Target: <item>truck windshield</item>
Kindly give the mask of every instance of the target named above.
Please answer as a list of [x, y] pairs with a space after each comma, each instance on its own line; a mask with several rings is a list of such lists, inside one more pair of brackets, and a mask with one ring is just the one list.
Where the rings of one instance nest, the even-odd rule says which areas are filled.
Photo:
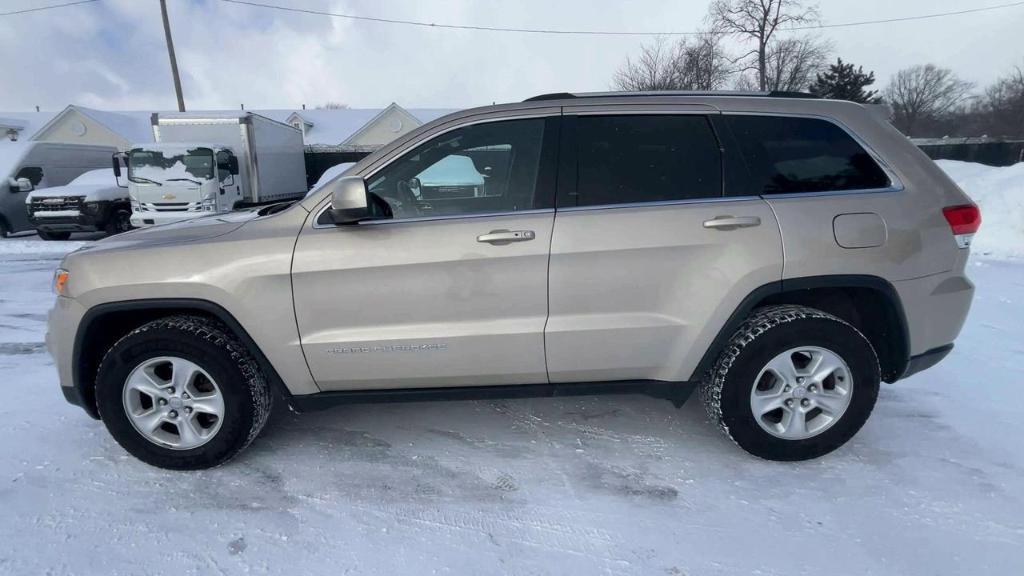
[[198, 147], [172, 151], [139, 149], [132, 150], [129, 155], [128, 170], [128, 177], [132, 182], [159, 184], [172, 181], [187, 181], [198, 182], [212, 179], [214, 175], [214, 155], [212, 149], [204, 147]]

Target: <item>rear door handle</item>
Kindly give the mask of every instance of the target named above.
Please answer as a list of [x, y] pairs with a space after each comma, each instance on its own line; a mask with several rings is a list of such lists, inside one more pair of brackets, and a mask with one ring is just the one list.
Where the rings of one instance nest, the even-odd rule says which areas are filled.
[[703, 228], [727, 231], [739, 228], [760, 226], [762, 220], [758, 217], [745, 217], [719, 216], [703, 222]]
[[483, 243], [488, 243], [494, 245], [506, 245], [515, 242], [521, 242], [535, 239], [535, 232], [532, 230], [494, 230], [489, 233], [477, 236], [477, 241]]

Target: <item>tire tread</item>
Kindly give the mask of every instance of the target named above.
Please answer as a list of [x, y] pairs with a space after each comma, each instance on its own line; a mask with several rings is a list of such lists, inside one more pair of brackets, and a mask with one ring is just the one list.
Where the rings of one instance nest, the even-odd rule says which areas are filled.
[[[244, 441], [233, 447], [214, 467], [222, 465], [236, 456], [255, 440], [266, 424], [272, 411], [273, 397], [265, 376], [248, 350], [239, 340], [232, 335], [227, 327], [217, 320], [207, 317], [191, 315], [174, 315], [151, 321], [131, 331], [119, 339], [105, 354], [96, 372], [101, 375], [112, 357], [125, 341], [160, 332], [175, 332], [202, 340], [227, 352], [231, 360], [237, 367], [248, 390], [254, 410], [254, 416], [249, 430]], [[102, 420], [104, 418], [97, 401], [97, 409]]]

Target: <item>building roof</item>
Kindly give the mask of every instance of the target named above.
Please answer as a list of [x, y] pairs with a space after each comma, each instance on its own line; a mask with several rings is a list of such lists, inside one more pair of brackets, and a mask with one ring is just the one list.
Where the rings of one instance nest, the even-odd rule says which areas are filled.
[[37, 112], [0, 112], [0, 144], [11, 141], [5, 136], [7, 129], [16, 129], [18, 140], [26, 140], [36, 133], [40, 128], [51, 120], [58, 112], [47, 111]]
[[[257, 113], [281, 122], [290, 123], [294, 117], [306, 122], [305, 141], [306, 145], [340, 145], [348, 140], [391, 107], [387, 108], [377, 108], [313, 109], [293, 110], [285, 109], [253, 110]], [[447, 109], [415, 109], [403, 109], [423, 124], [454, 111]]]

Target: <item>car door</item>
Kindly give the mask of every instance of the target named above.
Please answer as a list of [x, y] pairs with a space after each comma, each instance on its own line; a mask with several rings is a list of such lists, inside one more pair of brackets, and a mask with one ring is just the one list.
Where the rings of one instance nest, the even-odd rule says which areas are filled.
[[470, 123], [444, 128], [396, 153], [393, 158], [365, 175], [368, 191], [389, 204], [393, 218], [345, 226], [331, 226], [323, 215], [327, 201], [318, 206], [297, 240], [293, 265], [294, 303], [303, 352], [321, 390], [547, 383], [542, 330], [547, 316], [547, 264], [552, 225], [559, 121], [556, 108], [548, 117], [530, 117]]
[[741, 166], [723, 162], [723, 147], [711, 120], [718, 112], [708, 107], [662, 109], [618, 106], [580, 107], [564, 109], [562, 159], [549, 274], [549, 319], [545, 333], [549, 377], [552, 382], [639, 380], [687, 381], [713, 338], [745, 296], [759, 286], [781, 279], [782, 251], [779, 227], [770, 207], [758, 196], [726, 197], [723, 188]]

